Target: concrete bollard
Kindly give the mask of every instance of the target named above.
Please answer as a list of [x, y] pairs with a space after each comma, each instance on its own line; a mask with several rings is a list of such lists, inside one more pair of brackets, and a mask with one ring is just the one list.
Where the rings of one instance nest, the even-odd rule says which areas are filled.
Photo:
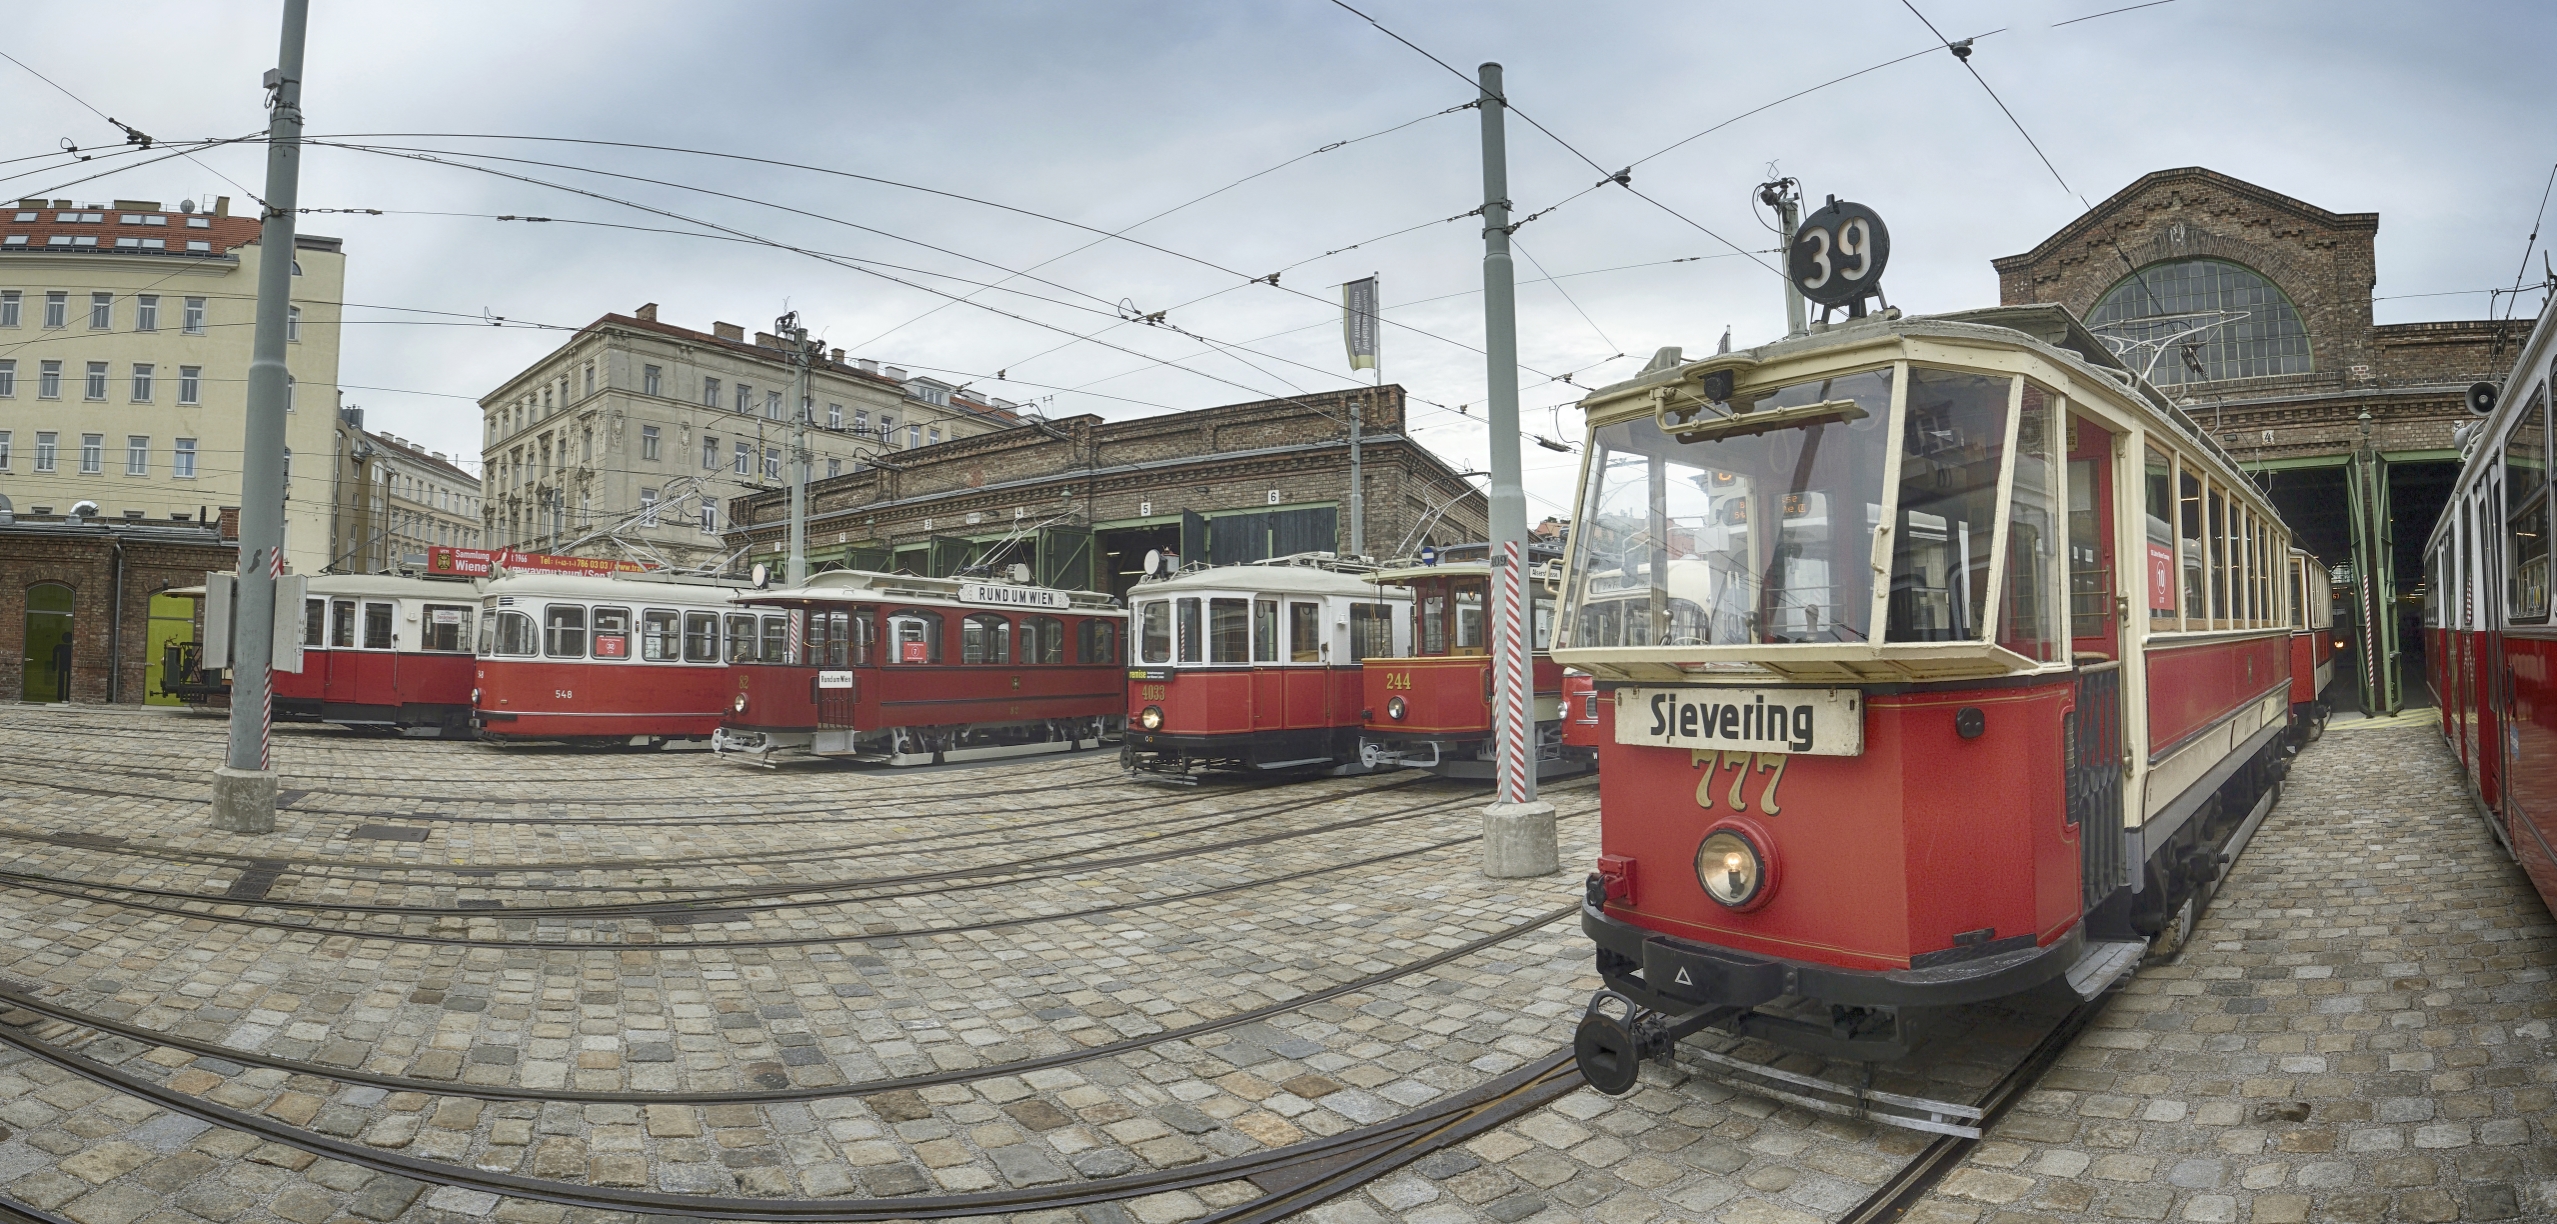
[[213, 784], [213, 828], [218, 831], [253, 834], [274, 832], [278, 792], [278, 776], [273, 770], [240, 770], [222, 766], [217, 768]]
[[1523, 878], [1550, 875], [1560, 870], [1554, 805], [1540, 800], [1521, 804], [1496, 803], [1483, 809], [1483, 872], [1489, 878]]

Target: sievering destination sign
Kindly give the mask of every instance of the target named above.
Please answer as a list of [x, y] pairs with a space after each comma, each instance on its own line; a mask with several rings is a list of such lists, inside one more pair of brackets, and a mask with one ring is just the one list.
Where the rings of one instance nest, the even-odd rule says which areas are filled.
[[1853, 756], [1862, 753], [1862, 693], [1852, 689], [1754, 689], [1711, 687], [1644, 688], [1628, 687], [1615, 690], [1614, 723], [1617, 742], [1630, 745], [1809, 755]]

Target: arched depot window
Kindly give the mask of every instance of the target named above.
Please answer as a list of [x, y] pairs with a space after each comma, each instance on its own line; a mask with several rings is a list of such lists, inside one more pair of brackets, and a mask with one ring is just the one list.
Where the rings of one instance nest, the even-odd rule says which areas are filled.
[[2191, 259], [2151, 265], [2109, 289], [2086, 319], [2090, 329], [2116, 346], [2126, 364], [2162, 388], [2186, 383], [2304, 373], [2312, 370], [2309, 340], [2297, 310], [2277, 286], [2244, 266], [2218, 259]]

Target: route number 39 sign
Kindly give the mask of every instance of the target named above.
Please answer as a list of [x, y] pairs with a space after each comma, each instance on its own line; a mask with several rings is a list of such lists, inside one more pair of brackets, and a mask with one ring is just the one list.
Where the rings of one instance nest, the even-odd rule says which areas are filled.
[[1890, 243], [1887, 227], [1871, 208], [1831, 196], [1825, 206], [1804, 219], [1789, 248], [1788, 273], [1806, 298], [1825, 307], [1839, 307], [1879, 293], [1878, 283], [1888, 259]]

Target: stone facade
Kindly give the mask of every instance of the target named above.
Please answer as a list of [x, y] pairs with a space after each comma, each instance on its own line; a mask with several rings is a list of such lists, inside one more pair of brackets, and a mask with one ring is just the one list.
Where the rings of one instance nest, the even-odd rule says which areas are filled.
[[336, 435], [337, 490], [329, 571], [339, 573], [380, 573], [424, 566], [407, 559], [425, 557], [432, 546], [483, 548], [481, 481], [460, 468], [445, 453], [428, 451], [398, 436], [364, 430], [362, 408], [342, 408]]
[[27, 687], [29, 669], [49, 666], [48, 658], [30, 659], [30, 596], [39, 586], [70, 588], [70, 700], [74, 702], [140, 704], [145, 700], [156, 648], [150, 629], [152, 596], [171, 589], [202, 586], [208, 572], [237, 570], [236, 516], [226, 509], [218, 523], [194, 524], [132, 522], [94, 519], [0, 522], [0, 614], [0, 700], [52, 699], [51, 681], [39, 680], [40, 693]]
[[[944, 569], [965, 540], [970, 560], [1030, 562], [1044, 580], [1119, 592], [1132, 583], [1145, 551], [1156, 547], [1202, 561], [1299, 550], [1360, 551], [1379, 558], [1417, 551], [1422, 544], [1481, 540], [1489, 533], [1485, 498], [1440, 458], [1403, 434], [1404, 390], [1390, 385], [1108, 422], [1093, 416], [1038, 421], [917, 451], [810, 487], [811, 565], [828, 562], [933, 569], [937, 538]], [[732, 504], [732, 542], [777, 569], [788, 526], [788, 496], [784, 491], [740, 497]], [[1348, 422], [1354, 404], [1360, 413], [1365, 522], [1363, 549], [1353, 550], [1349, 520]], [[1059, 556], [1036, 557], [1040, 529], [1092, 533], [1091, 569], [1058, 575]], [[1266, 533], [1247, 545], [1242, 532]]]

